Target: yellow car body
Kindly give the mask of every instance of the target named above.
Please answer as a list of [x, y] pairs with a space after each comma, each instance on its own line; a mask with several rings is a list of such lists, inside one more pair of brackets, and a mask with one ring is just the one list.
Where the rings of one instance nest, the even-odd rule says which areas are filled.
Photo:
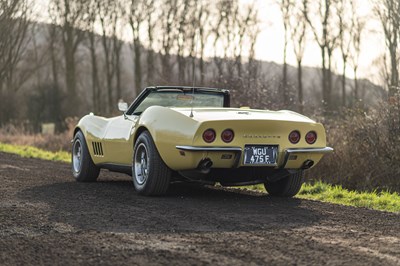
[[[195, 89], [182, 87], [153, 87], [146, 89], [123, 115], [112, 118], [105, 118], [91, 114], [81, 118], [74, 132], [82, 131], [91, 159], [96, 167], [129, 173], [134, 173], [134, 148], [139, 136], [145, 131], [149, 132], [160, 158], [172, 172], [181, 173], [190, 173], [186, 176], [205, 176], [208, 181], [216, 181], [228, 184], [242, 184], [252, 182], [258, 183], [263, 178], [233, 178], [231, 183], [228, 176], [220, 173], [232, 173], [237, 169], [241, 169], [240, 173], [246, 173], [246, 170], [252, 171], [257, 168], [258, 172], [265, 170], [266, 175], [276, 172], [307, 169], [316, 165], [325, 154], [334, 150], [326, 146], [326, 138], [324, 126], [304, 116], [291, 111], [277, 111], [233, 108], [227, 107], [229, 103], [229, 91], [197, 88], [195, 94]], [[151, 105], [146, 108], [136, 115], [133, 109], [151, 93], [171, 92], [175, 94], [175, 90], [178, 94], [177, 99], [185, 101], [187, 106], [182, 107]], [[203, 107], [193, 106], [193, 98], [198, 92], [222, 94], [225, 102], [221, 107]], [[211, 142], [206, 142], [203, 136], [208, 128], [215, 132], [215, 139]], [[221, 134], [228, 129], [233, 133], [233, 140], [228, 143], [222, 140]], [[305, 136], [310, 132], [314, 132], [317, 136], [315, 142], [311, 144], [307, 143]], [[299, 132], [300, 138], [297, 143], [291, 143], [289, 136], [293, 131]], [[250, 159], [245, 157], [255, 156], [257, 152], [271, 154], [257, 157], [261, 160], [250, 164]], [[224, 175], [224, 179], [219, 179], [216, 175]], [[273, 161], [266, 162], [272, 155]], [[180, 96], [179, 90], [182, 90], [184, 96]]]

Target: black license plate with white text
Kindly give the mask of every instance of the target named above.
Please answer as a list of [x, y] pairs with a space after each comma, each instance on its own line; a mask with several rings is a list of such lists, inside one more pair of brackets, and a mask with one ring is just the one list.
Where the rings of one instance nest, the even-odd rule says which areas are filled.
[[276, 165], [276, 163], [278, 155], [278, 146], [276, 145], [246, 145], [244, 151], [244, 164], [247, 165]]

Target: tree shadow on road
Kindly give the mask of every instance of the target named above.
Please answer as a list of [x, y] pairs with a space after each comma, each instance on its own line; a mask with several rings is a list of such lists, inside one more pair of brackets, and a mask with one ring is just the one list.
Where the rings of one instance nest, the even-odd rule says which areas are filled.
[[182, 184], [173, 184], [167, 195], [162, 197], [144, 197], [137, 194], [130, 181], [114, 180], [108, 180], [91, 183], [63, 182], [39, 186], [24, 190], [17, 195], [24, 200], [46, 203], [50, 208], [49, 219], [54, 222], [68, 224], [79, 230], [93, 230], [105, 232], [181, 232], [226, 232], [286, 229], [307, 226], [318, 222], [321, 218], [321, 213], [313, 210], [302, 200], [271, 197], [265, 194], [244, 192]]

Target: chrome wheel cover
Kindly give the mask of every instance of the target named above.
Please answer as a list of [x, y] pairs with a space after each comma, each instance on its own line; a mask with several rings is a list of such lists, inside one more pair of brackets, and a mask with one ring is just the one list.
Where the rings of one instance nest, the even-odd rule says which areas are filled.
[[147, 181], [149, 172], [149, 162], [148, 151], [146, 146], [144, 143], [140, 143], [137, 147], [135, 151], [134, 162], [134, 178], [138, 185], [142, 185]]
[[74, 172], [78, 173], [81, 171], [82, 161], [82, 147], [81, 143], [79, 139], [76, 139], [74, 142], [72, 152], [72, 158], [73, 168]]

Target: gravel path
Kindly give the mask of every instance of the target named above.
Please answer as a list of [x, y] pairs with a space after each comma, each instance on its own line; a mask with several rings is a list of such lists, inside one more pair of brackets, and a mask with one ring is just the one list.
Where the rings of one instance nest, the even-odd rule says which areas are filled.
[[136, 194], [128, 176], [114, 174], [103, 171], [97, 183], [76, 183], [73, 179], [69, 165], [33, 159], [27, 159], [0, 152], [0, 265], [197, 265], [400, 265], [400, 215], [358, 208], [347, 207], [305, 200], [273, 198], [263, 194], [217, 188], [204, 188], [186, 185], [174, 185], [166, 197], [143, 197]]

